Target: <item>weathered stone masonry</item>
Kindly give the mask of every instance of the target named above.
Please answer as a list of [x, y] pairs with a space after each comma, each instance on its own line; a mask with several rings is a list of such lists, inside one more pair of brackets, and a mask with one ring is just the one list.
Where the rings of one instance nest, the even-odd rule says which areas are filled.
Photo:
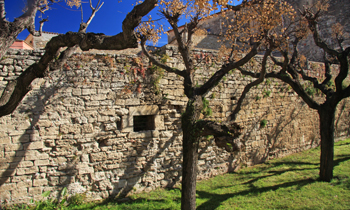
[[[59, 71], [51, 72], [47, 78], [36, 80], [32, 90], [13, 114], [0, 119], [0, 203], [27, 203], [30, 199], [39, 200], [43, 192], [50, 190], [53, 196], [58, 196], [63, 187], [68, 187], [69, 194], [84, 193], [91, 199], [99, 199], [117, 195], [124, 195], [131, 192], [147, 191], [160, 187], [173, 187], [181, 178], [181, 146], [182, 132], [180, 128], [180, 118], [186, 102], [183, 92], [181, 79], [172, 73], [166, 73], [142, 61], [140, 57], [123, 55], [83, 54], [78, 53]], [[211, 138], [203, 139], [200, 154], [198, 179], [203, 179], [232, 170], [262, 162], [267, 159], [277, 157], [307, 149], [318, 145], [319, 140], [317, 112], [309, 109], [288, 86], [269, 79], [250, 93], [236, 121], [245, 128], [241, 138], [245, 143], [244, 151], [230, 154], [212, 144]], [[213, 114], [207, 118], [224, 121], [231, 112], [244, 87], [251, 79], [233, 71], [207, 96]], [[8, 80], [14, 79], [28, 66], [38, 60], [43, 51], [9, 51], [8, 55], [0, 63], [0, 83], [2, 91]], [[208, 67], [197, 69], [199, 84], [211, 75], [217, 64], [212, 59], [216, 51], [195, 51], [195, 57], [200, 65]], [[340, 109], [337, 120], [337, 136], [344, 136], [349, 134], [349, 108], [345, 100], [339, 105]], [[175, 48], [168, 47], [164, 58], [170, 66], [182, 68]], [[253, 61], [249, 64], [253, 68], [257, 66], [258, 61]]]

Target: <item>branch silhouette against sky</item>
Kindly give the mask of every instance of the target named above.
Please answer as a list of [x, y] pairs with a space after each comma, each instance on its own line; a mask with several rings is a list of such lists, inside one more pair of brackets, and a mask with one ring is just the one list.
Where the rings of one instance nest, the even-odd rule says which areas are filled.
[[[137, 0], [126, 0], [122, 1], [118, 0], [101, 0], [104, 4], [87, 29], [87, 32], [103, 33], [107, 35], [115, 35], [122, 31], [122, 22], [129, 11], [131, 11]], [[53, 4], [50, 9], [43, 14], [38, 14], [36, 20], [36, 30], [39, 30], [40, 20], [47, 18], [50, 20], [44, 23], [43, 31], [48, 32], [61, 33], [65, 33], [69, 31], [78, 31], [81, 20], [81, 9], [73, 6], [72, 8], [66, 5], [65, 1], [61, 1], [60, 3]], [[14, 19], [22, 14], [25, 7], [25, 1], [21, 0], [5, 0], [6, 16], [10, 22], [14, 20]], [[87, 21], [91, 13], [89, 1], [83, 1], [83, 15], [84, 21]], [[167, 44], [167, 35], [163, 34], [160, 40], [158, 41], [157, 46], [162, 46]], [[30, 34], [26, 29], [16, 39], [23, 40]], [[156, 19], [160, 18], [156, 9], [150, 12], [152, 19]], [[169, 25], [165, 19], [162, 24]], [[236, 5], [241, 1], [235, 1]], [[184, 20], [183, 22], [179, 24], [185, 24]]]

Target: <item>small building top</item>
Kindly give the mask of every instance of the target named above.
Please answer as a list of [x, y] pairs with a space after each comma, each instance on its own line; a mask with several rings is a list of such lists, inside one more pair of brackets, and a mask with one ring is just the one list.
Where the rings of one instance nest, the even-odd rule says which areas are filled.
[[20, 49], [33, 50], [34, 48], [23, 40], [17, 40], [9, 47], [12, 49]]

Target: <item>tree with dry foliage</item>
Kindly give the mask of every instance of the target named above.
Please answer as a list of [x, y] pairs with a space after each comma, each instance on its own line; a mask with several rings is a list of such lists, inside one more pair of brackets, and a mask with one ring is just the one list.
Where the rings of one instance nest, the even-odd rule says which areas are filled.
[[[279, 47], [275, 49], [283, 56], [281, 58], [277, 58], [271, 55], [269, 56], [276, 66], [280, 67], [278, 71], [274, 70], [270, 71], [265, 74], [265, 78], [276, 78], [290, 85], [293, 89], [311, 109], [317, 110], [319, 116], [320, 126], [321, 145], [320, 164], [320, 180], [330, 182], [333, 177], [333, 172], [335, 117], [337, 106], [342, 100], [350, 96], [349, 67], [350, 47], [343, 46], [343, 42], [348, 36], [344, 31], [342, 25], [336, 24], [332, 26], [332, 37], [322, 38], [322, 33], [318, 28], [320, 19], [323, 13], [327, 10], [328, 6], [327, 1], [320, 0], [315, 2], [314, 4], [299, 11], [299, 17], [293, 21], [289, 21], [287, 32], [290, 38], [282, 43], [275, 43]], [[310, 69], [308, 59], [297, 50], [303, 41], [310, 33], [317, 47], [324, 51], [324, 58], [323, 65], [318, 65], [317, 71]], [[261, 77], [261, 73], [257, 72], [253, 72], [248, 69], [240, 68], [242, 74], [251, 76], [257, 78]], [[336, 43], [335, 47], [331, 43]]]
[[[92, 12], [88, 21], [80, 23], [79, 32], [68, 32], [65, 34], [59, 35], [51, 39], [46, 45], [44, 54], [37, 63], [35, 63], [29, 67], [15, 80], [8, 83], [0, 98], [0, 117], [7, 115], [13, 112], [30, 89], [31, 84], [34, 79], [45, 77], [49, 71], [55, 70], [62, 66], [77, 47], [84, 51], [91, 49], [110, 50], [120, 50], [128, 48], [136, 48], [138, 45], [134, 30], [140, 23], [143, 16], [147, 15], [157, 5], [157, 0], [145, 0], [134, 7], [127, 15], [123, 21], [122, 32], [113, 36], [109, 36], [99, 33], [86, 33], [86, 29], [103, 3], [99, 0], [95, 7], [90, 0], [90, 5]], [[27, 6], [25, 12], [19, 17], [12, 22], [6, 20], [5, 0], [0, 0], [0, 56], [2, 58], [10, 46], [12, 45], [19, 33], [26, 29], [32, 34], [36, 36], [41, 34], [42, 25], [46, 20], [41, 21], [40, 31], [36, 31], [34, 23], [38, 12], [44, 12], [53, 4], [58, 0], [26, 0]], [[68, 6], [81, 6], [81, 0], [65, 0]]]
[[[164, 29], [157, 27], [157, 23], [151, 19], [141, 24], [138, 30], [143, 52], [153, 64], [164, 69], [165, 71], [174, 73], [183, 79], [184, 93], [188, 99], [186, 109], [182, 116], [183, 149], [182, 188], [181, 209], [196, 209], [196, 185], [198, 154], [199, 144], [202, 136], [213, 135], [216, 144], [231, 152], [240, 149], [240, 143], [234, 140], [239, 136], [241, 127], [228, 119], [223, 123], [213, 121], [205, 119], [202, 114], [209, 91], [216, 87], [226, 74], [235, 69], [240, 68], [260, 52], [264, 53], [263, 64], [259, 70], [261, 77], [247, 86], [253, 86], [262, 82], [265, 75], [267, 58], [276, 47], [278, 42], [282, 42], [287, 37], [285, 33], [286, 29], [283, 25], [283, 17], [293, 18], [295, 13], [288, 4], [278, 1], [270, 0], [244, 1], [238, 6], [233, 6], [231, 1], [224, 0], [211, 2], [203, 0], [189, 1], [173, 0], [175, 1], [160, 0], [160, 12], [170, 25], [175, 35], [178, 49], [185, 69], [179, 69], [167, 66], [146, 50], [145, 44], [147, 40], [156, 41], [159, 35]], [[193, 45], [193, 38], [197, 33], [206, 33], [201, 27], [201, 21], [218, 15], [225, 19], [226, 29], [222, 35], [231, 44], [220, 51], [218, 61], [225, 57], [229, 58], [219, 66], [210, 78], [205, 81], [202, 85], [195, 79], [197, 66], [192, 49]], [[180, 18], [188, 18], [189, 22], [183, 27], [178, 25]], [[221, 10], [219, 14], [212, 15], [213, 10]], [[248, 87], [240, 98], [244, 97], [249, 88]], [[226, 15], [234, 12], [234, 17]], [[237, 109], [242, 105], [238, 104]]]

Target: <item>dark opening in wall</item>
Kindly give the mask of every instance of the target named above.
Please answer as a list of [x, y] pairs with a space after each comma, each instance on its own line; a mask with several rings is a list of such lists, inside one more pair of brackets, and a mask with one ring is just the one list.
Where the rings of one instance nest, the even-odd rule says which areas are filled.
[[150, 130], [155, 130], [155, 115], [141, 115], [139, 116], [133, 116], [134, 130], [134, 132]]
[[120, 120], [116, 122], [117, 124], [117, 128], [118, 130], [122, 130], [123, 126], [122, 128], [123, 124], [122, 121], [122, 117], [120, 117]]

